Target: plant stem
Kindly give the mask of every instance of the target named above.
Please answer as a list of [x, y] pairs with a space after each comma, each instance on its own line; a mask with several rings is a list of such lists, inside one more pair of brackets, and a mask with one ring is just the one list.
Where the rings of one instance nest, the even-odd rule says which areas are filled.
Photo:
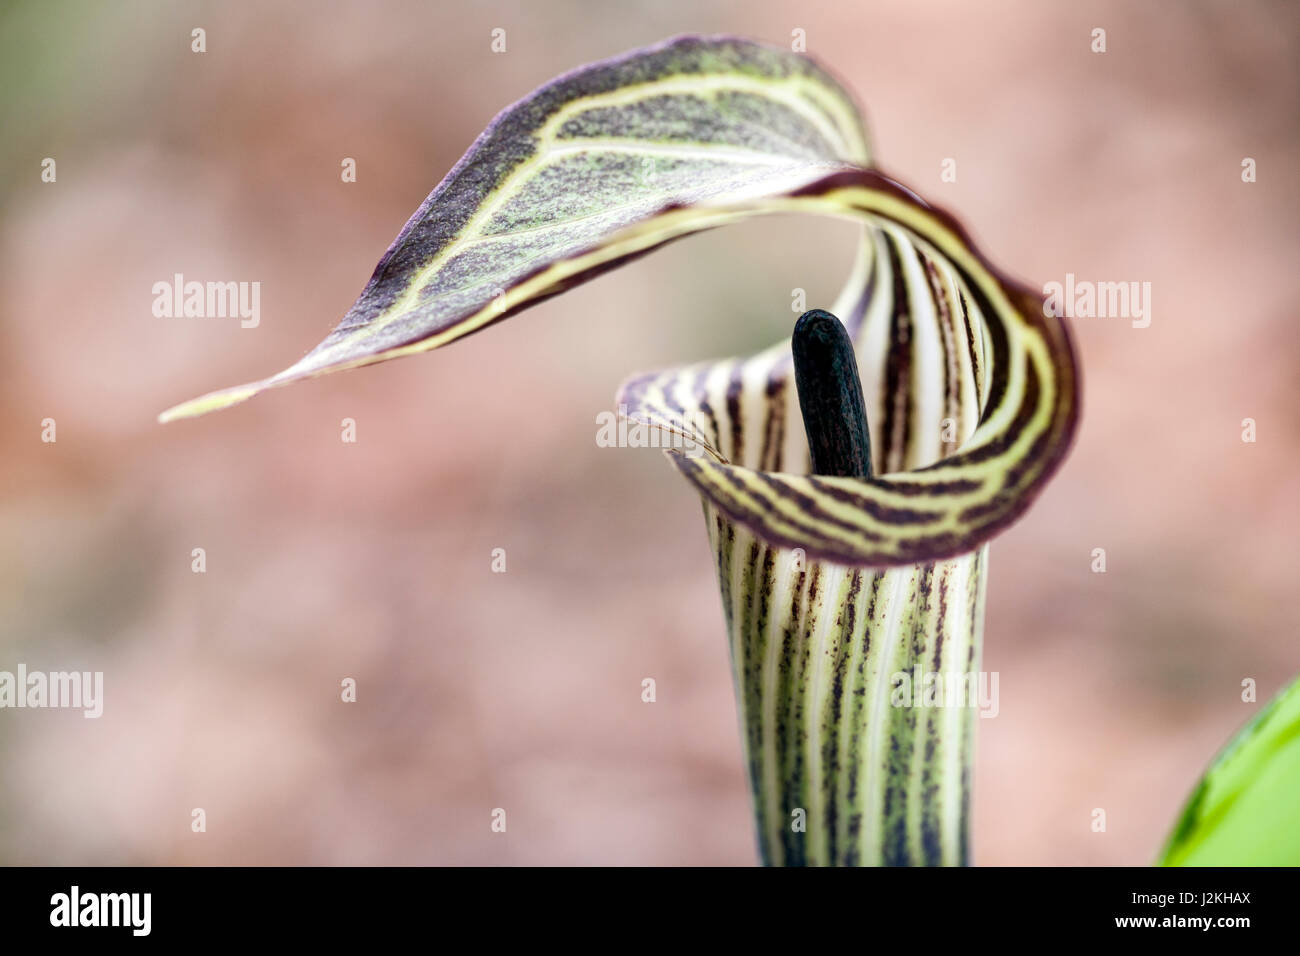
[[822, 562], [803, 562], [796, 552], [771, 548], [717, 513], [706, 510], [718, 563], [761, 858], [768, 865], [965, 865], [969, 859], [970, 776], [976, 711], [971, 706], [925, 706], [917, 677], [937, 673], [944, 682], [979, 671], [987, 550], [934, 564], [881, 570], [851, 568]]

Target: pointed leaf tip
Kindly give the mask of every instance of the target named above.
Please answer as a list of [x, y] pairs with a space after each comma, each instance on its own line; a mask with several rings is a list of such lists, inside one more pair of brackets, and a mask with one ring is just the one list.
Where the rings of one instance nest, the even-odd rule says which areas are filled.
[[157, 418], [158, 423], [163, 424], [182, 419], [196, 417], [242, 403], [260, 392], [264, 386], [260, 382], [214, 391], [171, 407], [159, 414]]

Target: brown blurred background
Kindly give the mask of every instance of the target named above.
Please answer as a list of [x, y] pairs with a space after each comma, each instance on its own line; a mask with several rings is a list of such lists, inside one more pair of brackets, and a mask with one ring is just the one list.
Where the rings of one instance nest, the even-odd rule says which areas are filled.
[[[1001, 673], [1001, 715], [979, 722], [974, 851], [979, 864], [1139, 864], [1151, 861], [1202, 766], [1259, 705], [1240, 701], [1242, 679], [1255, 678], [1262, 702], [1298, 672], [1296, 500], [1300, 493], [1296, 302], [1300, 147], [1297, 10], [1288, 3], [657, 3], [614, 13], [603, 3], [9, 3], [0, 14], [0, 668], [104, 670], [105, 713], [0, 710], [0, 861], [14, 863], [750, 864], [755, 857], [718, 596], [697, 499], [655, 452], [596, 448], [595, 421], [626, 374], [679, 361], [748, 352], [788, 333], [792, 287], [828, 306], [853, 250], [851, 226], [801, 219], [761, 220], [686, 241], [443, 351], [295, 386], [209, 418], [159, 427], [153, 417], [170, 403], [288, 366], [341, 318], [400, 226], [497, 110], [563, 70], [680, 32], [732, 32], [787, 44], [794, 28], [864, 103], [882, 166], [967, 222], [996, 263], [1035, 282], [1079, 278], [1152, 282], [1152, 326], [1105, 318], [1075, 322], [1086, 373], [1085, 427], [1069, 463], [1026, 520], [994, 543], [984, 667]], [[151, 285], [178, 272], [190, 278], [262, 282], [262, 323], [153, 317]], [[658, 703], [640, 702], [641, 678], [657, 679]], [[489, 832], [494, 807], [508, 810], [508, 833]], [[342, 678], [357, 679], [358, 703], [340, 702]], [[42, 158], [57, 159], [57, 184], [40, 182]], [[357, 159], [358, 182], [340, 182], [342, 158]], [[1107, 53], [1090, 52], [1092, 28], [1107, 29]], [[1258, 183], [1241, 182], [1242, 158], [1258, 161]], [[342, 418], [356, 419], [358, 443], [340, 441]], [[40, 442], [43, 418], [57, 420], [57, 444]], [[192, 28], [206, 29], [207, 53], [190, 52]], [[1244, 417], [1257, 420], [1258, 443], [1240, 441]], [[190, 832], [193, 807], [207, 811], [207, 833]], [[494, 27], [506, 29], [507, 53], [489, 51]], [[958, 182], [939, 181], [946, 157], [957, 159]], [[490, 572], [496, 547], [507, 549], [507, 574]], [[1090, 571], [1096, 547], [1107, 549], [1107, 574]], [[1107, 810], [1107, 832], [1091, 832], [1092, 809]], [[195, 547], [206, 549], [207, 573], [190, 572]]]

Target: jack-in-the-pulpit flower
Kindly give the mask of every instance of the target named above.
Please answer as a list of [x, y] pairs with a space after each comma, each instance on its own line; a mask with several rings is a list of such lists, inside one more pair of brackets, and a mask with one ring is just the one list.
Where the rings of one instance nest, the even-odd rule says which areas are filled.
[[1067, 330], [1038, 293], [1011, 282], [989, 264], [955, 221], [873, 167], [858, 109], [838, 83], [806, 57], [733, 38], [684, 37], [563, 75], [500, 114], [408, 222], [341, 323], [317, 348], [284, 372], [252, 384], [209, 394], [163, 413], [164, 420], [200, 414], [299, 379], [443, 346], [675, 238], [763, 213], [806, 212], [856, 220], [863, 232], [852, 275], [833, 309], [853, 344], [870, 431], [870, 477], [813, 475], [787, 340], [752, 358], [715, 361], [633, 378], [618, 395], [629, 418], [697, 441], [704, 455], [668, 454], [701, 496], [728, 624], [742, 730], [763, 859], [769, 863], [952, 864], [967, 862], [974, 707], [987, 680], [979, 674], [987, 541], [1023, 513], [1064, 457], [1077, 423], [1078, 377]]

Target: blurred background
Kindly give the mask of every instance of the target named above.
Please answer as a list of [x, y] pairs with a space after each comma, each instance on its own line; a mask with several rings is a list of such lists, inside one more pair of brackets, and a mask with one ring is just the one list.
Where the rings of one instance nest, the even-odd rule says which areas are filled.
[[[0, 669], [104, 671], [104, 717], [54, 710], [0, 711], [0, 862], [64, 864], [751, 864], [755, 856], [719, 600], [698, 501], [655, 451], [597, 448], [595, 418], [631, 371], [754, 350], [789, 332], [791, 288], [806, 288], [809, 306], [830, 304], [853, 250], [852, 226], [797, 218], [760, 220], [690, 239], [443, 351], [297, 385], [211, 417], [159, 427], [158, 411], [203, 391], [271, 374], [307, 352], [347, 310], [396, 232], [497, 110], [564, 70], [681, 32], [732, 32], [787, 45], [795, 28], [863, 103], [882, 167], [965, 220], [995, 263], [1035, 283], [1077, 277], [1152, 283], [1152, 325], [1087, 318], [1074, 322], [1086, 374], [1083, 433], [1066, 467], [1025, 519], [993, 544], [984, 668], [1000, 672], [1000, 715], [978, 722], [973, 858], [980, 864], [1142, 864], [1152, 860], [1199, 773], [1229, 736], [1299, 670], [1296, 505], [1300, 492], [1296, 251], [1300, 219], [1300, 26], [1287, 2], [1125, 4], [662, 2], [614, 14], [602, 3], [61, 3], [8, 2], [0, 21]], [[154, 318], [152, 284], [180, 271], [190, 278], [261, 282], [261, 321]], [[506, 835], [488, 829], [495, 807], [508, 811]], [[657, 680], [657, 703], [640, 702], [642, 678]], [[506, 549], [507, 574], [491, 573], [492, 549]], [[1107, 30], [1107, 53], [1090, 52], [1093, 28]], [[342, 158], [356, 159], [357, 182], [340, 182]], [[1260, 704], [1240, 700], [1244, 679], [1257, 681]], [[41, 182], [43, 158], [57, 159], [57, 183]], [[357, 443], [341, 442], [341, 419], [356, 420]], [[191, 832], [191, 809], [206, 810], [207, 833]], [[1242, 183], [1243, 158], [1257, 160], [1258, 182]], [[57, 443], [41, 442], [42, 419], [56, 419]], [[957, 159], [957, 182], [940, 181], [943, 159]], [[492, 29], [506, 30], [506, 53], [490, 52]], [[346, 677], [357, 680], [357, 703], [339, 700]], [[1093, 548], [1106, 549], [1107, 573], [1092, 573]], [[1257, 443], [1240, 440], [1245, 417], [1257, 420]], [[191, 53], [193, 28], [206, 30], [206, 53]], [[202, 547], [208, 570], [191, 573], [192, 549]], [[1092, 832], [1093, 809], [1106, 810], [1107, 832]]]

